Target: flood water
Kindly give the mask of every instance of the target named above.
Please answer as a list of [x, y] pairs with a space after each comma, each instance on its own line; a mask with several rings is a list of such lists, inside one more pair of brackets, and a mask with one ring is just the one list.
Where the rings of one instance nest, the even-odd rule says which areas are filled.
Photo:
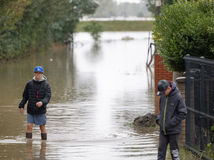
[[[74, 35], [75, 42], [73, 51], [62, 47], [55, 47], [45, 53], [38, 53], [29, 57], [12, 62], [0, 64], [0, 87], [1, 91], [0, 96], [0, 159], [12, 159], [16, 160], [31, 159], [66, 160], [156, 160], [157, 154], [158, 132], [142, 133], [133, 128], [131, 124], [137, 116], [143, 115], [147, 113], [154, 113], [154, 83], [153, 68], [150, 70], [146, 69], [146, 63], [148, 44], [148, 32], [104, 32], [100, 42], [95, 44], [88, 33], [78, 33]], [[35, 65], [42, 65], [44, 69], [52, 90], [52, 97], [48, 106], [47, 117], [47, 126], [48, 140], [44, 142], [40, 140], [40, 131], [38, 126], [34, 126], [32, 140], [25, 140], [26, 118], [26, 107], [24, 115], [19, 114], [18, 105], [22, 97], [22, 93], [25, 85], [33, 76], [33, 70]], [[126, 36], [132, 37], [132, 40], [121, 40]]]

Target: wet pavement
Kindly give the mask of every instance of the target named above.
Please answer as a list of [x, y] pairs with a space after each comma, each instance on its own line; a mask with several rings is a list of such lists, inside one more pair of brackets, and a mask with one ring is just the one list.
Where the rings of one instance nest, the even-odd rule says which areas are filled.
[[[154, 87], [153, 68], [150, 70], [146, 69], [146, 63], [148, 44], [148, 32], [103, 32], [100, 43], [94, 43], [89, 34], [85, 33], [78, 33], [74, 35], [75, 42], [73, 50], [62, 47], [54, 47], [46, 53], [41, 52], [26, 58], [7, 63], [0, 64], [0, 75], [1, 73], [0, 86], [1, 90], [0, 97], [0, 115], [1, 119], [0, 124], [0, 159], [31, 159], [64, 160], [68, 159], [81, 160], [139, 160], [155, 160], [157, 156], [158, 133], [154, 132], [142, 134], [135, 130], [131, 124], [136, 117], [148, 113], [154, 113]], [[33, 69], [35, 65], [41, 65], [45, 68], [45, 72], [52, 89], [52, 96], [50, 104], [48, 105], [47, 120], [47, 126], [48, 138], [47, 142], [40, 140], [40, 131], [38, 126], [33, 127], [33, 140], [25, 140], [26, 115], [20, 115], [17, 107], [21, 99], [22, 93], [26, 82], [32, 79], [33, 75]], [[133, 40], [121, 40], [125, 37], [133, 38]]]

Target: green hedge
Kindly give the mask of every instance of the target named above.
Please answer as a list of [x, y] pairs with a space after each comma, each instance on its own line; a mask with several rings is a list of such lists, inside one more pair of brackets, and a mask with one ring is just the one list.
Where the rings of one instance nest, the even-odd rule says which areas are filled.
[[191, 1], [178, 1], [171, 5], [165, 6], [162, 8], [161, 15], [157, 16], [154, 24], [153, 35], [155, 43], [160, 54], [163, 58], [165, 63], [169, 70], [178, 71], [184, 71], [185, 67], [183, 57], [187, 54], [198, 57], [203, 56], [207, 58], [214, 59], [214, 2], [211, 0], [199, 0], [197, 1], [193, 0]]

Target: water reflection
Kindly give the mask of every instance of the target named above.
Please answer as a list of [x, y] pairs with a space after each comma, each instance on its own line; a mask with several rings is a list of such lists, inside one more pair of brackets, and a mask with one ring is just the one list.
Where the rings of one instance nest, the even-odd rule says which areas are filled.
[[[9, 159], [14, 158], [9, 154], [4, 154], [9, 152], [20, 153], [22, 158], [27, 157], [32, 158], [45, 157], [45, 159], [72, 159], [103, 160], [107, 159], [118, 160], [156, 159], [157, 149], [157, 133], [154, 132], [150, 133], [140, 134], [133, 129], [130, 124], [137, 116], [145, 114], [149, 112], [154, 112], [153, 73], [153, 69], [149, 70], [146, 69], [147, 40], [148, 32], [128, 32], [114, 33], [110, 32], [108, 33], [103, 33], [100, 43], [94, 44], [89, 34], [85, 33], [79, 33], [74, 36], [75, 42], [73, 51], [62, 47], [55, 47], [46, 54], [39, 53], [17, 61], [5, 64], [0, 64], [0, 72], [1, 76], [0, 83], [1, 92], [0, 101], [0, 114], [2, 118], [0, 125], [4, 130], [0, 132], [0, 149], [6, 153], [0, 152], [0, 157], [5, 156]], [[45, 73], [52, 88], [52, 98], [48, 107], [47, 120], [47, 125], [48, 139], [46, 143], [40, 142], [40, 132], [39, 127], [34, 127], [32, 143], [25, 140], [26, 116], [21, 116], [17, 109], [24, 86], [28, 80], [32, 79], [33, 75], [32, 71], [35, 65], [42, 65], [45, 69]], [[120, 40], [127, 36], [135, 38], [129, 41]], [[28, 147], [22, 147], [24, 143]]]
[[33, 147], [34, 147], [33, 145], [33, 141], [31, 140], [27, 140], [26, 144], [27, 156], [27, 160], [31, 160], [35, 159], [44, 160], [46, 159], [46, 141], [41, 141], [40, 150], [39, 154], [37, 153]]
[[147, 79], [148, 85], [148, 89], [152, 90], [153, 88], [154, 90], [154, 73], [153, 75], [154, 71], [154, 68], [150, 67], [146, 67]]

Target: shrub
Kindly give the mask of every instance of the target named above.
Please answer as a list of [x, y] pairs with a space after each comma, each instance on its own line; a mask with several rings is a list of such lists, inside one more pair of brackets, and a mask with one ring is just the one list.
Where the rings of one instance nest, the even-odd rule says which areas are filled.
[[42, 50], [48, 48], [53, 42], [60, 43], [65, 43], [69, 41], [71, 36], [74, 31], [76, 25], [81, 17], [85, 15], [94, 13], [98, 5], [94, 0], [56, 0], [52, 1], [44, 0], [0, 0], [0, 60], [14, 58], [26, 54], [31, 50]]
[[91, 22], [86, 26], [84, 28], [85, 31], [90, 32], [91, 35], [95, 41], [98, 41], [100, 37], [100, 32], [102, 32], [102, 26], [99, 24], [93, 21]]
[[214, 59], [214, 2], [210, 0], [199, 0], [197, 1], [193, 0], [184, 2], [180, 0], [171, 5], [167, 5], [162, 8], [161, 15], [157, 16], [154, 25], [153, 34], [155, 43], [160, 53], [161, 57], [163, 57], [165, 63], [169, 70], [178, 71], [184, 71], [185, 67], [183, 57], [187, 54], [198, 57], [203, 56], [210, 59]]
[[211, 141], [208, 145], [207, 143], [208, 150], [208, 154], [211, 159], [214, 159], [214, 124], [211, 128], [212, 135], [211, 137]]

